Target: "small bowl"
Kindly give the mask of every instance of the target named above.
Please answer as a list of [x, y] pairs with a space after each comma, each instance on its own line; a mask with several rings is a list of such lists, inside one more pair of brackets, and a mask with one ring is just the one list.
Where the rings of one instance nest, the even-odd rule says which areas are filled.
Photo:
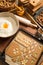
[[[6, 12], [2, 12], [1, 14], [0, 12], [0, 18], [6, 18], [4, 19], [8, 18], [7, 19], [12, 25], [12, 30], [13, 28], [12, 32], [11, 32], [7, 34], [4, 33], [4, 35], [2, 31], [2, 34], [0, 34], [1, 39], [2, 38], [6, 38], [12, 36], [18, 31], [19, 27], [19, 21], [18, 20], [13, 13]], [[9, 19], [10, 16], [11, 19]], [[1, 21], [0, 20], [0, 22], [1, 22]], [[9, 29], [9, 31], [10, 31], [10, 30]], [[5, 32], [5, 31], [4, 30], [4, 32]]]

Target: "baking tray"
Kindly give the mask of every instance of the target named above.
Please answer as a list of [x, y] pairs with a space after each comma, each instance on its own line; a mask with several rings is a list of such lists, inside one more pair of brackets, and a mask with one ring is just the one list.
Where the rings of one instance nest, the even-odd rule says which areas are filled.
[[[19, 29], [17, 33], [21, 32], [20, 31], [27, 35], [28, 36], [32, 38], [36, 41], [40, 43], [38, 44], [41, 44], [43, 47], [43, 42], [38, 40], [35, 36], [34, 38], [34, 34], [33, 36], [32, 34], [28, 32], [23, 29]], [[37, 63], [35, 64], [38, 65], [38, 63], [39, 63], [41, 58], [43, 54], [43, 50], [42, 53], [40, 54], [40, 58], [39, 56]], [[43, 60], [42, 59], [42, 61], [43, 61]]]
[[[15, 39], [17, 33], [20, 31], [21, 31], [27, 35], [28, 35], [34, 39], [40, 43], [36, 38], [33, 37], [35, 36], [33, 36], [29, 33], [28, 33], [22, 29], [19, 29], [18, 31], [14, 36]], [[0, 56], [0, 60], [2, 60], [2, 62], [5, 62], [5, 52], [2, 52], [4, 53]], [[40, 59], [43, 54], [43, 52], [42, 52], [36, 64], [37, 65]], [[12, 38], [12, 40], [13, 40], [13, 39]], [[42, 44], [41, 43], [41, 45], [42, 45]], [[7, 64], [6, 63], [6, 65], [7, 65]]]
[[[38, 43], [42, 45], [41, 42], [42, 41], [40, 41], [34, 37], [34, 34], [33, 36], [29, 33], [23, 30], [24, 29], [19, 29], [17, 33], [22, 32], [33, 39], [38, 42], [40, 42]], [[40, 60], [42, 55], [43, 55], [43, 50], [41, 54], [40, 55], [40, 56], [37, 61], [36, 65], [38, 64], [39, 60]]]
[[42, 7], [36, 11], [34, 15], [34, 18], [39, 25], [43, 28], [43, 24], [38, 21], [36, 17], [40, 15], [40, 14], [43, 10], [43, 7]]

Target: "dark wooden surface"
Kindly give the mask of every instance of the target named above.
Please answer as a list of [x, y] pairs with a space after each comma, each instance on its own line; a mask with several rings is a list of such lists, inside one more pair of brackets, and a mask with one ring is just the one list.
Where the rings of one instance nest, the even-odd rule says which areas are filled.
[[0, 65], [9, 65], [1, 60], [0, 61]]

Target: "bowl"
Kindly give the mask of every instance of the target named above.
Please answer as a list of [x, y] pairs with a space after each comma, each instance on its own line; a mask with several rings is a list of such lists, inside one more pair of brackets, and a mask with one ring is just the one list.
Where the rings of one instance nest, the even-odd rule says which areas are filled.
[[[18, 31], [19, 27], [19, 21], [18, 20], [13, 13], [7, 12], [4, 12], [0, 13], [0, 37], [2, 38], [6, 38], [12, 36]], [[7, 23], [7, 24], [6, 25], [6, 23]]]

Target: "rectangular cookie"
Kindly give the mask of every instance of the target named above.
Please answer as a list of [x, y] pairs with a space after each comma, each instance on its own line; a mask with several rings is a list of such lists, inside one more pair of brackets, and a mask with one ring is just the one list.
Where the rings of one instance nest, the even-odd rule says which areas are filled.
[[38, 6], [36, 5], [40, 4], [40, 0], [30, 0], [30, 3], [34, 6]]
[[[21, 53], [19, 45], [16, 43], [18, 42], [12, 41], [8, 47], [7, 48], [5, 52], [5, 54], [11, 57], [15, 57], [21, 55]], [[11, 51], [10, 52], [10, 50], [11, 50]]]

